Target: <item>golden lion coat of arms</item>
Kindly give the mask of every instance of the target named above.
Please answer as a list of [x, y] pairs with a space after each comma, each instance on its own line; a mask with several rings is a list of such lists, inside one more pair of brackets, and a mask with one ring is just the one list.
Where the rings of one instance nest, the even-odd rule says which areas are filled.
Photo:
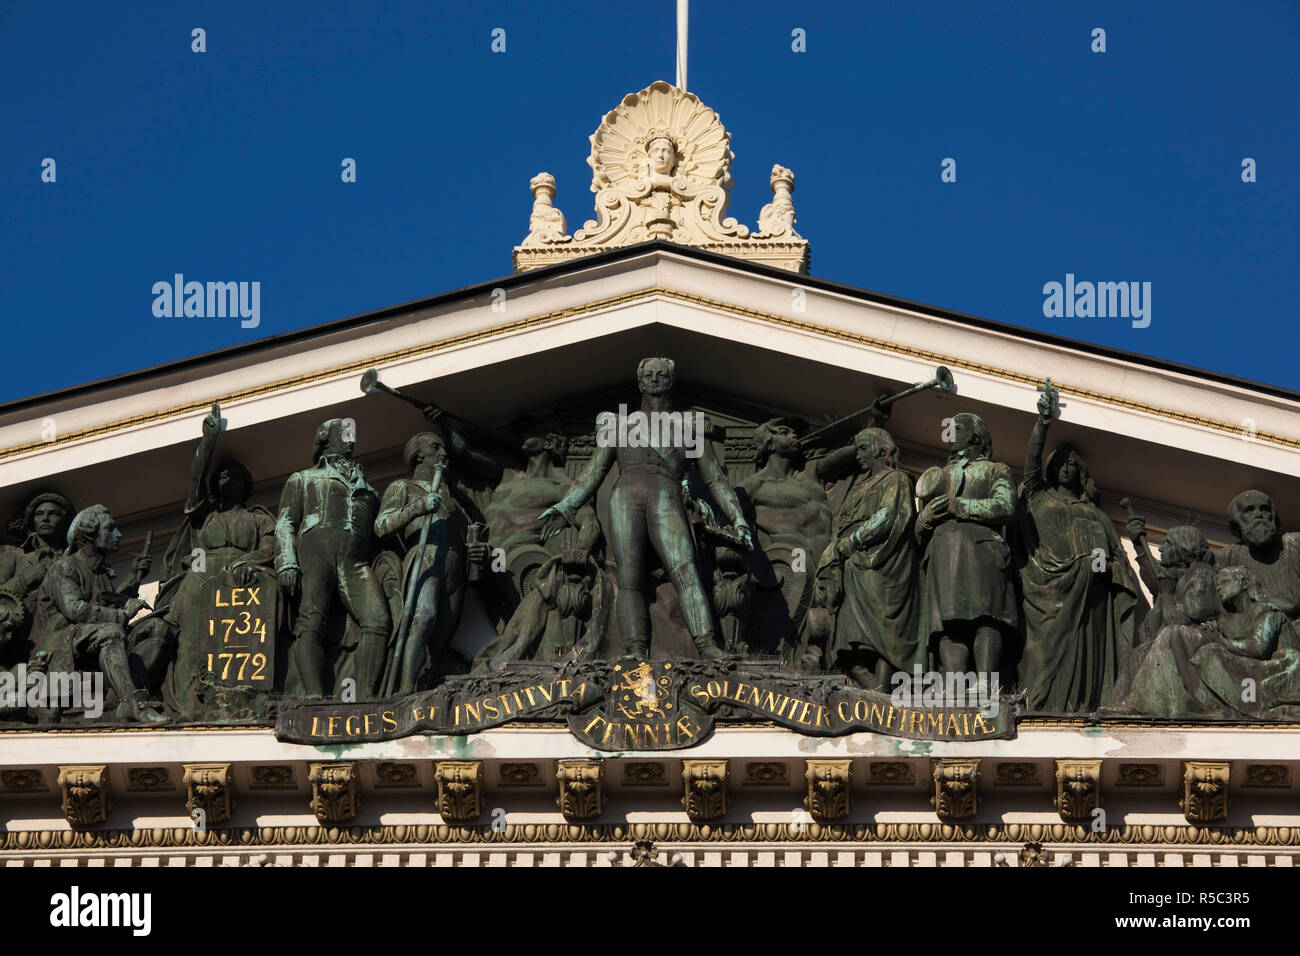
[[614, 667], [619, 680], [612, 688], [615, 707], [628, 720], [643, 720], [667, 717], [673, 708], [671, 697], [674, 683], [668, 672], [673, 665], [667, 661], [653, 665], [649, 662], [643, 661], [634, 667], [626, 669], [621, 664]]

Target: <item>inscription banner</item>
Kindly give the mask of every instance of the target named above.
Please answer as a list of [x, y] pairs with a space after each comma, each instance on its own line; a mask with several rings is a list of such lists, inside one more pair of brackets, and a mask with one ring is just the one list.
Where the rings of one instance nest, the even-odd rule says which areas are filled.
[[764, 719], [808, 736], [825, 737], [867, 732], [918, 740], [972, 741], [1015, 737], [1019, 700], [1003, 696], [983, 707], [901, 706], [887, 694], [855, 688], [838, 677], [802, 677], [781, 672], [777, 666], [689, 661], [630, 660], [557, 665], [514, 663], [511, 675], [454, 678], [436, 690], [376, 702], [282, 701], [277, 706], [276, 737], [289, 742], [317, 745], [384, 741], [420, 733], [463, 736], [517, 721], [564, 721], [573, 735], [595, 749], [611, 751], [683, 749], [703, 742], [718, 721]]
[[557, 718], [575, 710], [586, 708], [602, 698], [603, 681], [592, 679], [591, 666], [559, 668], [547, 665], [529, 667], [516, 664], [510, 677], [452, 679], [436, 690], [379, 701], [350, 703], [341, 701], [280, 701], [276, 713], [276, 738], [297, 743], [363, 743], [395, 739], [423, 732], [444, 735], [467, 735], [517, 720]]
[[800, 694], [787, 686], [775, 687], [759, 678], [749, 682], [741, 677], [721, 680], [694, 681], [687, 684], [686, 696], [706, 711], [721, 704], [736, 705], [756, 715], [811, 736], [837, 736], [864, 731], [911, 739], [968, 741], [1015, 737], [1016, 700], [1003, 696], [986, 707], [900, 706], [887, 694], [851, 687], [834, 689], [824, 696]]

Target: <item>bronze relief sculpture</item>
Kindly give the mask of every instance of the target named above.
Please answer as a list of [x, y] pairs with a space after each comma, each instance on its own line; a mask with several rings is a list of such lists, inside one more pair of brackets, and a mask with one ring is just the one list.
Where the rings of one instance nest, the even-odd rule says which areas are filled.
[[[230, 630], [242, 630], [247, 640], [221, 646], [247, 648], [248, 659], [237, 662], [235, 672], [255, 673], [274, 668], [274, 640], [268, 640], [267, 628], [277, 628], [276, 580], [272, 564], [275, 556], [275, 519], [267, 509], [247, 504], [254, 487], [251, 474], [241, 462], [229, 458], [210, 468], [215, 446], [224, 424], [217, 404], [202, 421], [202, 435], [191, 466], [190, 487], [182, 521], [164, 553], [162, 579], [154, 611], [131, 626], [131, 646], [138, 682], [164, 701], [171, 711], [186, 719], [197, 719], [216, 705], [204, 676], [230, 671], [219, 652], [204, 652], [203, 634], [205, 611], [220, 599], [220, 588], [225, 587], [228, 599], [236, 588], [252, 592], [253, 603], [240, 612]], [[254, 626], [251, 608], [260, 609]]]
[[371, 541], [379, 500], [359, 464], [353, 460], [355, 441], [347, 422], [333, 418], [318, 427], [313, 444], [313, 467], [290, 475], [282, 493], [276, 528], [276, 568], [279, 585], [289, 599], [297, 601], [297, 623], [289, 656], [291, 673], [306, 698], [321, 698], [326, 694], [328, 612], [337, 597], [360, 628], [360, 640], [351, 653], [358, 696], [369, 697], [375, 694], [387, 663], [390, 622], [389, 609], [369, 564]]
[[1263, 492], [1251, 490], [1237, 495], [1229, 505], [1227, 517], [1230, 529], [1239, 542], [1221, 551], [1217, 563], [1219, 567], [1243, 566], [1250, 570], [1270, 601], [1284, 612], [1292, 622], [1300, 620], [1300, 533], [1282, 533], [1280, 520], [1271, 498]]
[[[542, 569], [569, 550], [577, 550], [572, 560], [584, 564], [596, 551], [603, 538], [595, 508], [588, 502], [576, 511], [574, 524], [544, 541], [545, 524], [538, 516], [564, 499], [574, 483], [564, 470], [569, 442], [557, 423], [545, 423], [527, 429], [518, 446], [524, 467], [505, 471], [484, 509], [486, 524], [486, 539], [470, 547], [470, 561], [481, 570], [482, 592], [492, 620], [500, 633], [542, 575]], [[497, 553], [507, 573], [490, 573]]]
[[1165, 624], [1153, 640], [1137, 649], [1128, 673], [1105, 708], [1106, 712], [1166, 718], [1236, 720], [1280, 719], [1293, 720], [1300, 716], [1300, 643], [1286, 613], [1267, 600], [1258, 578], [1248, 568], [1233, 566], [1214, 572], [1207, 564], [1197, 563], [1179, 579], [1175, 597], [1183, 623]]
[[[698, 461], [693, 462], [682, 442], [665, 442], [664, 447], [654, 447], [649, 440], [625, 444], [612, 442], [600, 445], [587, 469], [564, 499], [542, 513], [540, 520], [549, 523], [543, 540], [559, 532], [564, 523], [575, 525], [579, 509], [591, 499], [616, 462], [620, 472], [610, 499], [609, 543], [617, 568], [616, 608], [619, 626], [630, 655], [643, 657], [651, 652], [648, 604], [644, 589], [648, 562], [652, 556], [659, 558], [676, 588], [692, 639], [701, 657], [715, 659], [725, 656], [716, 639], [716, 625], [701, 578], [679, 484], [694, 467], [741, 539], [752, 543], [752, 535], [735, 494], [709, 442], [697, 434], [701, 446]], [[656, 357], [642, 360], [636, 372], [642, 396], [640, 412], [645, 416], [673, 414], [672, 396], [675, 378], [675, 364], [671, 359]]]
[[[594, 508], [589, 502], [579, 508], [573, 525], [544, 540], [543, 512], [563, 500], [574, 483], [563, 470], [569, 442], [557, 425], [544, 423], [527, 428], [518, 448], [525, 467], [506, 472], [486, 505], [487, 540], [471, 548], [471, 559], [481, 570], [481, 592], [500, 637], [480, 650], [475, 665], [478, 670], [498, 669], [515, 660], [579, 660], [593, 657], [603, 648], [613, 591], [601, 565], [603, 534]], [[491, 566], [500, 561], [499, 573]]]
[[[236, 460], [214, 461], [223, 423], [217, 406], [203, 419], [179, 527], [168, 541], [155, 609], [137, 600], [137, 586], [149, 568], [148, 543], [118, 587], [107, 563], [122, 537], [108, 511], [96, 505], [72, 519], [72, 504], [52, 491], [33, 493], [11, 529], [20, 545], [0, 549], [0, 689], [25, 673], [104, 671], [118, 709], [99, 719], [218, 721], [278, 719], [289, 738], [312, 743], [311, 715], [344, 715], [321, 725], [367, 739], [408, 732], [467, 733], [515, 718], [566, 719], [576, 734], [600, 748], [692, 746], [718, 720], [763, 718], [814, 736], [872, 731], [929, 739], [979, 739], [1013, 733], [1018, 712], [1259, 722], [1300, 717], [1300, 535], [1283, 532], [1271, 498], [1260, 490], [1240, 493], [1227, 509], [1236, 543], [1215, 554], [1200, 529], [1170, 527], [1156, 555], [1126, 499], [1138, 573], [1154, 599], [1149, 611], [1083, 455], [1067, 443], [1044, 455], [1057, 404], [1049, 383], [1039, 404], [1019, 487], [1009, 467], [993, 459], [990, 432], [978, 415], [962, 411], [943, 421], [949, 460], [912, 480], [883, 421], [896, 398], [952, 383], [939, 376], [799, 438], [802, 421], [783, 416], [718, 427], [675, 403], [678, 370], [670, 358], [649, 357], [636, 368], [641, 405], [597, 418], [593, 447], [587, 411], [516, 419], [509, 434], [466, 421], [365, 377], [363, 391], [388, 393], [419, 407], [427, 424], [403, 446], [404, 473], [377, 495], [357, 460], [352, 421], [332, 418], [314, 434], [312, 466], [289, 476], [277, 516], [251, 503], [253, 476]], [[914, 700], [890, 710], [896, 678], [921, 672], [985, 674], [1002, 691], [1000, 719], [959, 704]], [[0, 712], [0, 720], [92, 720], [63, 706]], [[490, 628], [459, 641], [468, 600], [476, 591]], [[241, 658], [267, 665], [223, 676], [220, 658]], [[756, 467], [733, 481], [714, 445], [725, 437], [729, 466]]]
[[755, 585], [753, 614], [760, 619], [754, 622], [751, 647], [789, 659], [809, 646], [809, 613], [814, 604], [816, 563], [830, 541], [834, 516], [824, 485], [839, 475], [834, 469], [843, 464], [823, 458], [807, 465], [804, 451], [793, 426], [780, 418], [758, 424], [753, 431], [757, 471], [736, 487], [748, 514], [752, 514], [758, 547], [750, 553], [750, 566]]
[[1020, 494], [1021, 533], [1025, 554], [1019, 573], [1026, 638], [1018, 675], [1032, 710], [1063, 713], [1091, 712], [1108, 696], [1132, 646], [1135, 609], [1141, 597], [1111, 519], [1099, 508], [1099, 494], [1083, 458], [1069, 443], [1058, 446], [1043, 464], [1042, 455], [1056, 406], [1050, 385], [1039, 401], [1038, 417], [1032, 430]]
[[1004, 643], [1017, 632], [1019, 616], [1009, 549], [1004, 533], [1015, 517], [1016, 504], [1010, 467], [991, 459], [992, 439], [982, 419], [971, 413], [958, 413], [946, 424], [945, 439], [949, 449], [948, 464], [927, 470], [917, 483], [917, 497], [924, 504], [916, 520], [916, 537], [922, 548], [920, 602], [921, 639], [933, 646], [939, 670], [946, 672], [976, 672], [990, 675], [1000, 673]]
[[[67, 532], [75, 513], [72, 503], [62, 495], [49, 490], [39, 492], [29, 499], [22, 512], [11, 521], [9, 528], [11, 535], [22, 542], [19, 546], [6, 545], [0, 548], [0, 668], [27, 661], [34, 650], [29, 638], [42, 583], [48, 570], [63, 551], [67, 541]], [[43, 657], [34, 663], [43, 664]]]
[[826, 591], [825, 605], [837, 611], [828, 663], [842, 669], [861, 687], [888, 691], [894, 672], [911, 673], [925, 653], [917, 628], [918, 552], [914, 536], [916, 512], [910, 477], [898, 467], [898, 450], [887, 430], [873, 426], [857, 433], [851, 450], [854, 473], [836, 512], [832, 542], [822, 556], [817, 574]]
[[68, 531], [68, 546], [64, 554], [53, 562], [42, 583], [33, 626], [33, 640], [48, 657], [50, 671], [73, 672], [88, 664], [103, 672], [118, 701], [118, 712], [123, 719], [134, 722], [164, 722], [167, 718], [152, 707], [144, 690], [134, 687], [126, 651], [126, 624], [148, 605], [136, 596], [139, 577], [146, 573], [147, 559], [136, 561], [133, 573], [118, 590], [113, 583], [114, 572], [107, 565], [106, 556], [119, 548], [122, 536], [110, 513], [100, 504], [79, 511]]

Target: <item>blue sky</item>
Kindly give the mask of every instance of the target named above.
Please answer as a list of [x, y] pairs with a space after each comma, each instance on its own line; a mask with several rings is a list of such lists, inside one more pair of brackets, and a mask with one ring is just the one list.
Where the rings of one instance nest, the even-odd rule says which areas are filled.
[[[9, 346], [0, 400], [36, 394], [508, 275], [511, 249], [526, 234], [532, 174], [553, 172], [571, 231], [592, 215], [587, 137], [625, 94], [674, 76], [674, 0], [553, 3], [218, 3], [6, 4], [0, 15], [0, 310]], [[800, 232], [812, 242], [814, 275], [977, 315], [1292, 388], [1299, 387], [1293, 329], [1300, 296], [1300, 57], [1300, 3], [1183, 3], [693, 2], [689, 88], [722, 116], [736, 153], [731, 214], [754, 226], [774, 161], [794, 169]], [[260, 281], [261, 325], [245, 330], [235, 318], [155, 318], [152, 287], [179, 272], [196, 281]], [[1137, 329], [1125, 318], [1045, 318], [1043, 286], [1070, 273], [1079, 280], [1151, 282], [1151, 325]], [[340, 181], [342, 158], [356, 158], [357, 183]], [[956, 159], [957, 182], [941, 183], [941, 161]], [[206, 53], [191, 52], [192, 28], [206, 30]], [[506, 52], [491, 52], [491, 30], [506, 29]], [[1257, 182], [1242, 183], [1243, 158], [1256, 160]], [[1090, 51], [1095, 27], [1106, 30], [1106, 53]], [[41, 182], [43, 158], [56, 160], [56, 182]], [[806, 52], [792, 52], [792, 29], [806, 30]]]

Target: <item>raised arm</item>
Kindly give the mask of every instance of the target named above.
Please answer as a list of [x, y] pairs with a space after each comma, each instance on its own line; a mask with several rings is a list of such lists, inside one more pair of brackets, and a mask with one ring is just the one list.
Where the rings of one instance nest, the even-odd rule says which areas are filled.
[[1028, 445], [1023, 480], [1024, 487], [1030, 491], [1040, 488], [1044, 483], [1042, 459], [1046, 441], [1046, 437], [1054, 412], [1054, 403], [1050, 394], [1046, 392], [1038, 400], [1038, 416], [1032, 429]]
[[202, 434], [190, 470], [190, 488], [185, 507], [185, 514], [191, 515], [205, 508], [208, 504], [205, 482], [212, 458], [216, 442], [221, 430], [221, 416], [219, 404], [214, 402], [211, 410], [204, 418], [202, 424]]
[[814, 465], [814, 471], [818, 479], [827, 483], [832, 483], [853, 473], [857, 469], [856, 450], [851, 444], [835, 450], [816, 461]]
[[467, 441], [462, 432], [448, 421], [443, 422], [450, 440], [450, 452], [465, 471], [494, 485], [501, 481], [504, 471], [502, 464], [496, 459], [476, 449]]
[[475, 449], [445, 411], [435, 404], [427, 404], [424, 409], [424, 415], [429, 424], [437, 424], [447, 436], [449, 452], [464, 471], [493, 484], [500, 483], [505, 469], [498, 460]]

